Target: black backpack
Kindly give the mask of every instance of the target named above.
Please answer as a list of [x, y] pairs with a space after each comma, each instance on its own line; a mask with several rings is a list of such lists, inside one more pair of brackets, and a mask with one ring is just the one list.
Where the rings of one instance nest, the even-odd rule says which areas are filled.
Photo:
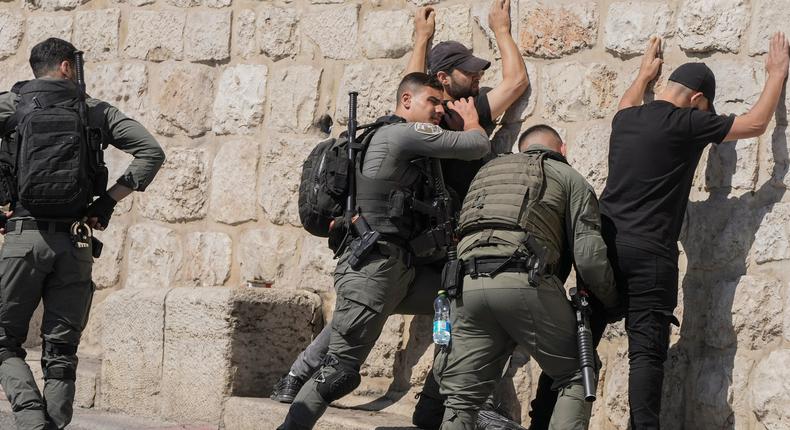
[[82, 216], [85, 209], [94, 196], [105, 190], [107, 185], [107, 174], [100, 155], [102, 148], [100, 130], [88, 127], [87, 108], [84, 104], [84, 97], [76, 84], [67, 80], [36, 79], [15, 86], [13, 90], [18, 96], [16, 111], [9, 121], [7, 129], [16, 131], [15, 139], [9, 139], [7, 151], [14, 163], [13, 170], [16, 192], [13, 200], [20, 203], [33, 217], [54, 218], [77, 218]]
[[[300, 220], [305, 229], [313, 235], [320, 237], [330, 237], [330, 222], [344, 214], [349, 183], [350, 163], [347, 155], [348, 143], [347, 133], [343, 133], [337, 138], [331, 138], [321, 141], [311, 152], [303, 163], [298, 202]], [[355, 138], [355, 147], [360, 159], [377, 129], [385, 125], [403, 121], [399, 117], [387, 116], [379, 119], [374, 123], [357, 127], [364, 132]]]

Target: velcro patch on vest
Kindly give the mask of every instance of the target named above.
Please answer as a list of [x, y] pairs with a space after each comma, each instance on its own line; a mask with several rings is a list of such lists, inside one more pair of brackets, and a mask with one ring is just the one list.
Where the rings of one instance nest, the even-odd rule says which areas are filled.
[[436, 135], [441, 134], [443, 130], [438, 126], [433, 124], [427, 123], [415, 123], [414, 128], [417, 132], [428, 135]]

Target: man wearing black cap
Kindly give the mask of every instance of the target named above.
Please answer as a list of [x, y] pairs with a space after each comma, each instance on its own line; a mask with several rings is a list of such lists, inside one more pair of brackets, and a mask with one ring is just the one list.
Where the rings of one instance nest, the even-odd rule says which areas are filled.
[[659, 422], [664, 363], [667, 354], [671, 324], [680, 325], [673, 315], [677, 302], [678, 282], [677, 243], [697, 165], [707, 144], [756, 137], [765, 132], [774, 113], [788, 72], [788, 42], [783, 33], [774, 33], [766, 59], [767, 80], [760, 98], [748, 112], [739, 116], [717, 115], [713, 107], [716, 87], [714, 74], [704, 63], [685, 63], [672, 72], [666, 87], [653, 102], [641, 104], [648, 84], [656, 77], [661, 66], [659, 37], [652, 37], [637, 78], [621, 99], [618, 113], [613, 117], [609, 151], [609, 176], [600, 200], [604, 234], [619, 290], [627, 301], [626, 326], [629, 343], [629, 394], [631, 430], [659, 429]]

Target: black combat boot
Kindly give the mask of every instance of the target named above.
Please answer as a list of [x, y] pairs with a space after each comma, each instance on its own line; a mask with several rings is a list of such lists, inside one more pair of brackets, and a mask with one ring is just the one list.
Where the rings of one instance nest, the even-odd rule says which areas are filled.
[[271, 399], [279, 402], [288, 404], [292, 403], [301, 388], [304, 384], [304, 381], [296, 377], [289, 374], [286, 374], [275, 384], [274, 389], [270, 397]]

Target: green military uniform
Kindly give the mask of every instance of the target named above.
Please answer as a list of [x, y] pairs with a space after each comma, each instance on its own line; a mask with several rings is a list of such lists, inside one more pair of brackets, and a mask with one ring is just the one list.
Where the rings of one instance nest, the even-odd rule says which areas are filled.
[[[374, 229], [384, 237], [358, 269], [352, 268], [349, 263], [350, 249], [346, 249], [339, 260], [334, 276], [337, 299], [331, 325], [331, 334], [328, 354], [321, 368], [299, 391], [280, 429], [287, 430], [312, 429], [329, 404], [351, 392], [360, 382], [359, 370], [377, 340], [388, 317], [395, 312], [420, 313], [431, 302], [435, 287], [425, 288], [423, 282], [415, 279], [414, 256], [408, 243], [420, 234], [419, 216], [407, 202], [419, 197], [419, 189], [426, 180], [412, 161], [427, 157], [438, 158], [479, 159], [490, 151], [490, 142], [483, 131], [456, 132], [443, 130], [431, 124], [401, 122], [381, 127], [373, 137], [365, 154], [361, 172], [357, 177], [357, 201], [359, 212]], [[380, 182], [376, 185], [371, 185], [371, 180]], [[438, 277], [434, 276], [430, 278], [434, 283]]]
[[[460, 223], [462, 237], [459, 247], [459, 257], [464, 261], [465, 273], [461, 297], [452, 301], [452, 340], [448, 349], [437, 356], [435, 367], [443, 395], [448, 396], [442, 429], [473, 429], [478, 410], [501, 376], [503, 367], [517, 344], [522, 345], [548, 375], [552, 377], [560, 394], [551, 423], [551, 429], [574, 430], [587, 428], [591, 405], [584, 400], [576, 338], [575, 317], [563, 286], [573, 263], [578, 275], [607, 307], [617, 306], [612, 271], [606, 257], [606, 247], [600, 235], [600, 218], [594, 192], [584, 178], [569, 166], [562, 155], [542, 147], [532, 147], [529, 152], [502, 156], [485, 165], [473, 182], [464, 203]], [[543, 254], [544, 273], [528, 273], [536, 255]], [[532, 246], [525, 245], [529, 236]]]
[[[91, 247], [78, 248], [72, 243], [68, 227], [75, 220], [34, 218], [18, 203], [6, 227], [7, 231], [0, 256], [0, 382], [13, 409], [18, 429], [62, 429], [71, 421], [77, 363], [76, 351], [87, 320], [94, 288], [91, 278], [93, 260]], [[135, 157], [117, 183], [138, 191], [145, 190], [164, 161], [164, 153], [154, 138], [136, 121], [126, 117], [117, 108], [96, 99], [87, 99], [89, 122], [100, 126], [103, 142], [115, 146]], [[42, 300], [44, 308], [41, 335], [43, 339], [41, 363], [45, 381], [42, 395], [24, 358], [26, 354], [22, 346], [27, 336], [29, 322], [35, 309]], [[0, 134], [6, 139], [15, 139], [14, 131], [5, 127], [15, 110], [18, 98], [14, 93], [0, 93]]]

